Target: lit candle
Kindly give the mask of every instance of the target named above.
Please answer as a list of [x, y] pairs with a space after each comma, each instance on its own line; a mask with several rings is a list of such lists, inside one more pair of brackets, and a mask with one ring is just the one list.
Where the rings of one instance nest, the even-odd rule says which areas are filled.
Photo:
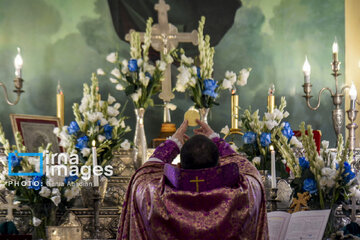
[[307, 57], [306, 55], [305, 61], [303, 66], [304, 78], [304, 83], [310, 83], [310, 81], [311, 67], [308, 61]]
[[60, 81], [58, 82], [57, 91], [57, 116], [60, 120], [61, 127], [62, 126], [64, 126], [64, 95], [62, 89], [60, 85]]
[[15, 71], [15, 75], [17, 78], [21, 78], [22, 73], [21, 72], [23, 64], [23, 60], [20, 53], [20, 48], [18, 47], [17, 49], [18, 53], [15, 58], [14, 63]]
[[[98, 165], [97, 162], [96, 144], [96, 142], [94, 139], [92, 142], [92, 153], [93, 165], [93, 169]], [[94, 174], [93, 175], [93, 182], [95, 187], [98, 187], [99, 185], [99, 176], [97, 176]], [[94, 171], [92, 172], [94, 173]]]
[[231, 102], [231, 128], [234, 129], [238, 129], [238, 125], [239, 119], [238, 120], [239, 112], [239, 95], [236, 95], [235, 92], [237, 91], [233, 90], [232, 89]]
[[357, 95], [357, 91], [355, 86], [353, 82], [352, 84], [349, 92], [350, 100], [350, 110], [355, 110], [355, 106]]
[[273, 146], [271, 144], [269, 148], [270, 149], [271, 155], [271, 186], [272, 188], [276, 188], [276, 173], [275, 156], [275, 151]]
[[333, 58], [334, 61], [338, 61], [338, 44], [336, 38], [335, 39], [335, 40], [332, 46]]
[[275, 92], [275, 88], [274, 84], [272, 84], [268, 91], [268, 104], [267, 109], [268, 107], [268, 112], [271, 113], [274, 111], [275, 103], [275, 98], [274, 94]]

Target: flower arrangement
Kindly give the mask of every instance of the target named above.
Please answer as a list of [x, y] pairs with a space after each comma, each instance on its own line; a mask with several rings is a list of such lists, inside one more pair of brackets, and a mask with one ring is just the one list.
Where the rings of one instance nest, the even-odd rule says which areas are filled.
[[357, 184], [356, 176], [351, 167], [351, 163], [354, 155], [349, 150], [349, 143], [347, 142], [344, 147], [342, 134], [340, 134], [338, 138], [337, 153], [331, 152], [328, 148], [330, 142], [322, 141], [322, 148], [318, 154], [315, 143], [313, 139], [312, 129], [310, 125], [308, 125], [308, 135], [305, 134], [305, 123], [300, 124], [301, 140], [305, 151], [305, 156], [297, 159], [291, 163], [293, 169], [296, 169], [295, 179], [292, 181], [291, 185], [294, 189], [295, 197], [298, 192], [309, 192], [311, 196], [309, 203], [309, 206], [313, 209], [319, 209], [332, 208], [335, 204], [340, 204], [351, 196], [351, 191]]
[[203, 32], [205, 21], [205, 17], [202, 17], [199, 22], [198, 33], [198, 46], [199, 54], [198, 58], [199, 66], [196, 66], [193, 58], [186, 56], [183, 49], [179, 49], [180, 58], [176, 52], [173, 52], [173, 56], [180, 62], [179, 73], [177, 76], [177, 80], [175, 90], [179, 92], [183, 92], [188, 91], [192, 100], [195, 104], [195, 108], [210, 108], [214, 105], [218, 105], [216, 101], [219, 91], [224, 89], [235, 90], [237, 85], [242, 86], [246, 85], [251, 69], [242, 69], [238, 76], [232, 71], [226, 71], [224, 80], [217, 81], [213, 79], [213, 66], [214, 48], [210, 46], [210, 39], [209, 35], [204, 36]]
[[[271, 113], [266, 112], [260, 121], [259, 110], [251, 113], [249, 109], [246, 109], [241, 116], [240, 127], [244, 130], [243, 141], [244, 143], [240, 150], [246, 153], [258, 169], [265, 170], [270, 170], [270, 154], [269, 147], [271, 143], [274, 147], [275, 151], [281, 154], [277, 154], [277, 161], [283, 159], [283, 164], [276, 164], [278, 173], [279, 171], [282, 177], [287, 176], [286, 169], [286, 162], [290, 161], [292, 151], [291, 147], [303, 147], [300, 141], [295, 137], [293, 132], [289, 123], [283, 120], [289, 116], [289, 112], [285, 111], [286, 103], [285, 97], [282, 97], [280, 106]], [[282, 146], [286, 144], [286, 147]]]
[[[0, 174], [0, 190], [7, 189], [14, 192], [15, 196], [15, 201], [29, 207], [32, 212], [32, 224], [36, 229], [37, 235], [45, 239], [45, 226], [51, 225], [55, 224], [57, 210], [72, 206], [74, 198], [79, 195], [80, 191], [79, 186], [73, 183], [78, 181], [78, 177], [67, 174], [59, 175], [55, 170], [55, 174], [51, 174], [47, 172], [41, 176], [14, 176], [8, 174], [9, 167], [7, 162], [11, 161], [11, 168], [12, 173], [40, 173], [40, 163], [38, 158], [26, 156], [22, 157], [18, 156], [17, 153], [25, 153], [27, 150], [23, 144], [23, 140], [19, 132], [16, 132], [15, 137], [16, 145], [12, 146], [6, 138], [2, 125], [0, 123], [0, 143], [4, 146], [6, 157], [11, 153], [16, 153], [11, 155], [9, 160], [8, 157], [1, 159], [3, 170]], [[46, 148], [40, 147], [38, 153], [47, 152], [51, 147], [50, 143]], [[46, 168], [42, 169], [44, 173]]]
[[65, 126], [61, 128], [55, 128], [54, 132], [60, 139], [60, 146], [64, 147], [69, 154], [78, 154], [83, 164], [90, 165], [92, 164], [91, 157], [91, 145], [94, 140], [96, 143], [98, 160], [102, 166], [109, 164], [112, 158], [112, 150], [121, 147], [125, 149], [130, 149], [130, 144], [128, 140], [124, 140], [124, 133], [131, 131], [130, 127], [125, 124], [125, 116], [118, 110], [121, 106], [120, 103], [117, 103], [115, 98], [109, 94], [106, 102], [100, 99], [98, 80], [95, 74], [92, 74], [92, 83], [90, 87], [86, 84], [84, 84], [83, 91], [83, 97], [80, 106], [77, 102], [73, 106], [73, 110], [75, 121], [72, 121], [69, 126]]
[[136, 108], [146, 108], [154, 105], [152, 97], [160, 92], [161, 88], [161, 82], [163, 79], [167, 63], [172, 63], [171, 55], [162, 53], [162, 60], [158, 60], [155, 65], [151, 64], [148, 54], [151, 43], [152, 18], [147, 19], [146, 31], [144, 37], [144, 44], [141, 45], [140, 34], [134, 31], [130, 33], [130, 50], [131, 60], [125, 60], [120, 61], [117, 53], [110, 53], [106, 59], [117, 66], [111, 72], [112, 77], [110, 77], [110, 81], [116, 85], [116, 89], [120, 91], [124, 90], [126, 95], [130, 96]]

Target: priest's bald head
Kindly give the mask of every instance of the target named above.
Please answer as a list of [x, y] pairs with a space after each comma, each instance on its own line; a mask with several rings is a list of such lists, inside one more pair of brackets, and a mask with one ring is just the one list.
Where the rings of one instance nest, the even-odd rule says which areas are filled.
[[196, 169], [209, 168], [217, 166], [219, 158], [219, 154], [218, 149], [214, 142], [207, 137], [203, 135], [195, 135], [185, 142], [181, 150], [180, 155], [181, 168], [186, 169]]

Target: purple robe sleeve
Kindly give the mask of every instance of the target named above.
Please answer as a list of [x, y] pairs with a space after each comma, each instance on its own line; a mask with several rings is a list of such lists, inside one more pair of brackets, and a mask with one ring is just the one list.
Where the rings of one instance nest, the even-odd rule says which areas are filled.
[[153, 153], [148, 161], [161, 162], [167, 163], [171, 163], [176, 156], [180, 153], [180, 150], [177, 144], [177, 143], [172, 140], [168, 139], [163, 143], [158, 146]]
[[231, 147], [230, 144], [225, 141], [225, 140], [221, 138], [216, 136], [217, 137], [212, 138], [212, 140], [216, 145], [218, 147], [219, 155], [220, 157], [224, 157], [229, 156], [233, 154], [237, 154], [236, 153]]

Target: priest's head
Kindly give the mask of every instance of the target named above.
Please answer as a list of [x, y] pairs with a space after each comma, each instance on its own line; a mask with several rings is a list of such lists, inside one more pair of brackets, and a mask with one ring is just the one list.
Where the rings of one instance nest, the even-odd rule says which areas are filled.
[[219, 154], [218, 149], [214, 142], [207, 137], [202, 135], [195, 135], [185, 142], [181, 150], [180, 155], [181, 168], [186, 169], [198, 169], [214, 167], [218, 165]]

